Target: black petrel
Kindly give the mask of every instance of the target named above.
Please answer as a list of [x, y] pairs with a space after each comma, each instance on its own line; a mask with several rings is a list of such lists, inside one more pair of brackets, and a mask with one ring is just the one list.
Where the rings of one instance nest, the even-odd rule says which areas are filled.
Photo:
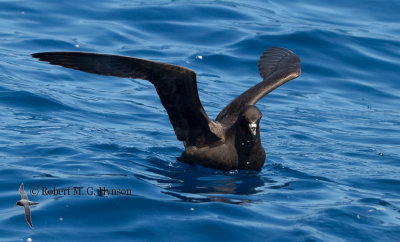
[[64, 67], [101, 75], [127, 78], [148, 80], [154, 85], [162, 104], [166, 110], [178, 140], [183, 141], [185, 149], [178, 161], [224, 170], [240, 169], [247, 170], [261, 170], [266, 158], [265, 152], [261, 144], [259, 123], [261, 118], [261, 111], [254, 105], [264, 96], [281, 85], [299, 76], [301, 71], [300, 60], [293, 52], [287, 49], [278, 47], [273, 47], [264, 51], [258, 62], [259, 72], [263, 80], [243, 93], [227, 105], [219, 114], [214, 121], [210, 120], [199, 99], [195, 72], [185, 67], [131, 57], [95, 53], [77, 52], [48, 52], [32, 54], [34, 58]]

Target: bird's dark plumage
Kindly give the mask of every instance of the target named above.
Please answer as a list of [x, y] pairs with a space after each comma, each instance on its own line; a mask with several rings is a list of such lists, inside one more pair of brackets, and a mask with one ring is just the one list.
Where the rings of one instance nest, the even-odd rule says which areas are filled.
[[199, 99], [196, 80], [196, 74], [188, 68], [131, 57], [80, 52], [48, 52], [32, 54], [33, 57], [51, 64], [102, 75], [148, 80], [154, 85], [162, 103], [168, 114], [176, 135], [179, 140], [183, 141], [186, 148], [179, 160], [189, 163], [194, 163], [223, 170], [238, 169], [245, 169], [260, 170], [265, 161], [265, 152], [261, 145], [259, 129], [259, 122], [261, 118], [261, 112], [254, 106], [260, 99], [273, 90], [288, 81], [300, 75], [300, 60], [292, 51], [282, 48], [274, 47], [266, 50], [262, 55], [258, 63], [259, 72], [264, 80], [243, 93], [224, 108], [213, 122], [208, 117]]

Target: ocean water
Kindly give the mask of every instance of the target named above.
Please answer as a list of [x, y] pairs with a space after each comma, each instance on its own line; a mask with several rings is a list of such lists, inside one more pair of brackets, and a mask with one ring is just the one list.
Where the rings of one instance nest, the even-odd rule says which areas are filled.
[[[0, 0], [0, 241], [130, 241], [400, 241], [400, 43], [400, 3], [394, 0], [382, 1], [359, 0], [351, 1], [190, 1], [60, 0], [15, 1]], [[262, 52], [270, 46], [281, 46], [293, 50], [302, 60], [302, 73], [300, 77], [282, 86], [262, 99], [257, 105], [262, 112], [261, 137], [268, 157], [261, 172], [222, 171], [179, 163], [176, 159], [184, 149], [182, 143], [177, 141], [167, 116], [152, 85], [145, 81], [99, 76], [50, 65], [31, 58], [29, 54], [46, 51], [88, 51], [132, 56], [185, 66], [196, 71], [200, 98], [209, 116], [213, 118], [235, 97], [261, 80], [257, 68], [257, 61]], [[17, 190], [23, 182], [29, 199], [41, 204], [32, 207], [32, 230], [24, 219], [24, 208], [13, 206], [21, 198]], [[128, 191], [126, 195], [97, 194], [104, 188]], [[51, 194], [52, 189], [68, 189], [70, 194]]]

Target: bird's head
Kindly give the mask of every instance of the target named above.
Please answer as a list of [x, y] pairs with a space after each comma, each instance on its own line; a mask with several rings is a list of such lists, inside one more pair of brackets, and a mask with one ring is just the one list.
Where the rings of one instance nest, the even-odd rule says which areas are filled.
[[238, 117], [239, 125], [241, 126], [242, 130], [245, 130], [250, 133], [253, 139], [259, 134], [259, 123], [261, 119], [262, 115], [260, 110], [256, 107], [252, 105], [242, 108], [241, 110]]

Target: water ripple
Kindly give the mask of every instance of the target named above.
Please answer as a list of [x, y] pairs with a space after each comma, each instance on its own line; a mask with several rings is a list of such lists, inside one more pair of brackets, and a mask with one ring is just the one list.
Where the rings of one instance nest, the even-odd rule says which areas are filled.
[[[399, 3], [395, 2], [356, 1], [322, 2], [297, 0], [289, 3], [274, 1], [150, 1], [98, 1], [95, 6], [89, 1], [55, 1], [41, 0], [29, 5], [26, 1], [1, 1], [0, 6], [0, 174], [0, 240], [88, 240], [161, 240], [304, 241], [394, 241], [400, 237], [399, 156], [400, 114], [397, 107], [400, 100], [398, 74], [400, 60], [398, 18]], [[133, 56], [185, 66], [196, 71], [200, 98], [210, 117], [215, 118], [222, 108], [238, 95], [261, 80], [257, 67], [258, 57], [269, 46], [282, 46], [293, 50], [302, 60], [302, 75], [271, 93], [257, 104], [264, 114], [260, 124], [263, 145], [266, 149], [267, 161], [261, 172], [235, 171], [226, 172], [180, 163], [176, 159], [185, 148], [175, 137], [166, 112], [150, 82], [99, 76], [49, 65], [30, 58], [31, 53], [43, 51], [89, 51]], [[134, 192], [129, 196], [34, 196], [28, 191], [33, 188], [51, 187], [66, 188], [76, 186], [97, 191], [102, 187], [131, 188]], [[19, 199], [18, 188], [23, 182], [30, 198], [41, 203], [31, 209], [35, 229], [29, 230], [21, 208], [12, 206]]]

